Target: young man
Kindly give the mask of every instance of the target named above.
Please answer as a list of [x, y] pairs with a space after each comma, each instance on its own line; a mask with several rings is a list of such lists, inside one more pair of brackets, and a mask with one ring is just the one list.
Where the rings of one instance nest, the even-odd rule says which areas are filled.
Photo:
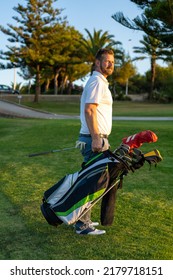
[[[86, 143], [81, 152], [84, 158], [84, 162], [86, 162], [97, 153], [105, 150], [109, 149], [108, 137], [111, 132], [112, 126], [112, 96], [110, 91], [108, 87], [109, 84], [106, 78], [113, 73], [114, 69], [114, 52], [110, 49], [101, 49], [96, 53], [95, 61], [94, 70], [86, 85], [82, 94], [80, 110], [81, 128], [80, 130], [79, 141]], [[99, 224], [96, 222], [91, 222], [90, 215], [91, 217], [91, 213], [89, 210], [75, 225], [76, 233], [80, 234], [97, 235], [106, 233], [104, 230], [99, 230], [94, 228]]]

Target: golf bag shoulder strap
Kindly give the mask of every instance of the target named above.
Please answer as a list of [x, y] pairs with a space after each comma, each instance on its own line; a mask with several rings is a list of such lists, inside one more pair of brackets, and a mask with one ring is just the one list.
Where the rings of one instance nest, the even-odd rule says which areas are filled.
[[89, 160], [90, 161], [84, 162], [82, 164], [82, 170], [87, 168], [92, 165], [96, 162], [104, 158], [105, 158], [105, 156], [103, 152], [97, 154], [93, 157]]
[[106, 150], [106, 151], [99, 153], [95, 156], [93, 157], [87, 162], [82, 163], [82, 170], [86, 169], [87, 168], [97, 162], [105, 159], [106, 160], [107, 158], [108, 162], [113, 161], [111, 162], [117, 161], [121, 162], [128, 171], [129, 169], [129, 167], [126, 161], [119, 156], [115, 154], [109, 150]]

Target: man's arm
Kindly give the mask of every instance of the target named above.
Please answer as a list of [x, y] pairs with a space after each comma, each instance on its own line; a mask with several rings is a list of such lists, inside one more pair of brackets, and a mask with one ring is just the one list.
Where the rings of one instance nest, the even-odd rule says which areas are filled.
[[92, 138], [92, 151], [95, 152], [100, 152], [102, 149], [102, 139], [100, 137], [100, 132], [98, 128], [97, 115], [97, 107], [98, 105], [94, 103], [87, 103], [85, 106], [85, 116], [88, 127]]

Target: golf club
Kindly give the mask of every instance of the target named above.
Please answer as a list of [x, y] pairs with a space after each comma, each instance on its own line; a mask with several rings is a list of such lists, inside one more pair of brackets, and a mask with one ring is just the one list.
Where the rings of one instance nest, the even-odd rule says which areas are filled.
[[76, 149], [76, 147], [67, 147], [69, 148], [65, 148], [53, 150], [36, 153], [30, 154], [29, 153], [28, 157], [33, 157], [43, 155], [54, 153], [64, 151], [73, 150], [71, 149]]
[[27, 156], [32, 157], [36, 156], [45, 155], [47, 154], [59, 152], [66, 151], [74, 149], [78, 149], [82, 150], [85, 146], [85, 142], [80, 141], [76, 141], [76, 146], [70, 147], [59, 149], [47, 151], [36, 153], [30, 154]]

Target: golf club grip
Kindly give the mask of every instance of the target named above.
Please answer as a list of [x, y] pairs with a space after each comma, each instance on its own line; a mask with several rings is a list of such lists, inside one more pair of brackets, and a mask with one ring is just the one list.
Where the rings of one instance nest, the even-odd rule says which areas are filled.
[[53, 152], [51, 151], [45, 151], [47, 152], [43, 152], [31, 154], [27, 155], [30, 157], [34, 157], [36, 156], [45, 155]]

